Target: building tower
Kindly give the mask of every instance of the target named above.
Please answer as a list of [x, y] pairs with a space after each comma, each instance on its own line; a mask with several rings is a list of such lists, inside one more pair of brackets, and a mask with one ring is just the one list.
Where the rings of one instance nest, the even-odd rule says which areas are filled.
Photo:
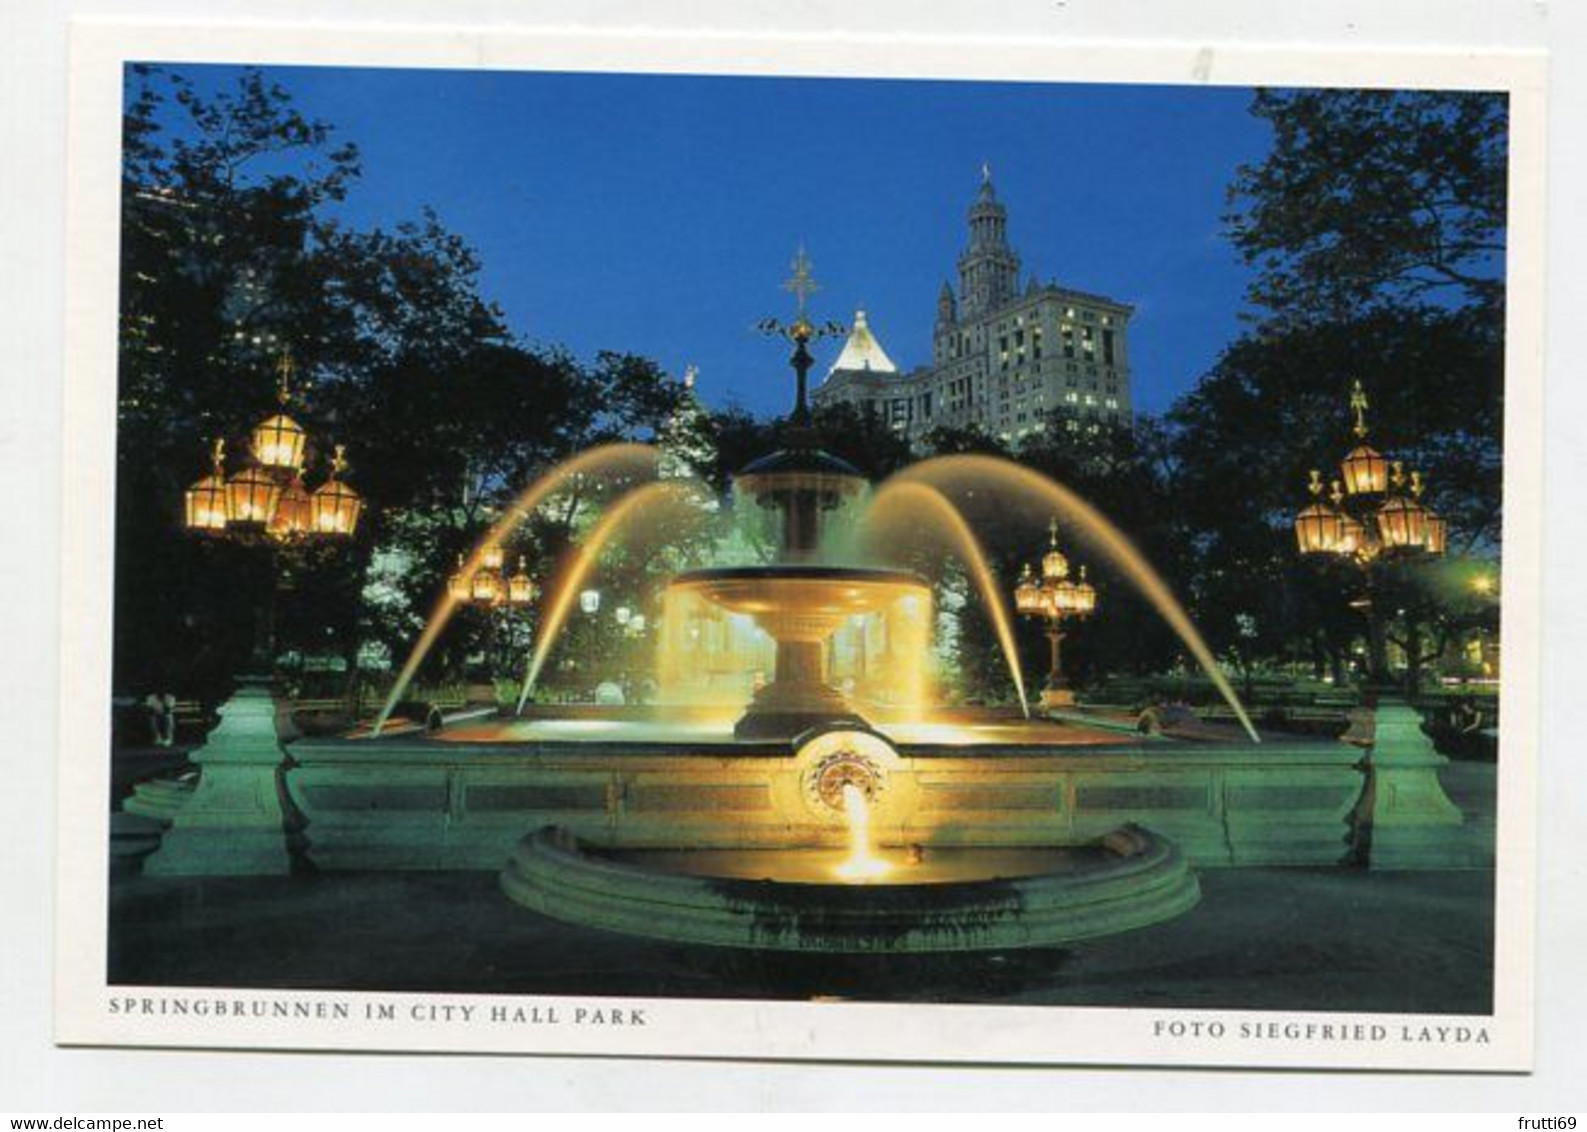
[[955, 296], [949, 283], [944, 279], [938, 298], [938, 311], [935, 329], [936, 334], [941, 335], [951, 330], [957, 322], [958, 318]]
[[968, 210], [969, 244], [958, 260], [960, 283], [960, 316], [966, 320], [974, 319], [1009, 304], [1018, 294], [1019, 257], [1007, 243], [1007, 209], [997, 200], [988, 165], [983, 164], [981, 185], [976, 198]]

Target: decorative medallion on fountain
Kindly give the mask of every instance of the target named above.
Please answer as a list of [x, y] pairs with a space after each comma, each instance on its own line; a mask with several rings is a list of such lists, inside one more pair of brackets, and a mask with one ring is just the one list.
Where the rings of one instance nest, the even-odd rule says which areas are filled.
[[851, 786], [859, 790], [871, 810], [878, 813], [897, 813], [901, 799], [895, 785], [907, 783], [908, 776], [902, 770], [900, 757], [889, 741], [873, 731], [838, 728], [822, 732], [806, 739], [796, 755], [802, 797], [807, 808], [815, 817], [832, 824], [841, 824], [847, 820], [848, 810], [845, 788]]

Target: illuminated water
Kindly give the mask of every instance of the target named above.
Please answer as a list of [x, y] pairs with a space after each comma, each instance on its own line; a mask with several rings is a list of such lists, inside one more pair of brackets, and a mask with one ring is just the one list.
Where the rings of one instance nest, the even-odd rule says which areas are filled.
[[1035, 512], [1058, 513], [1083, 541], [1098, 552], [1137, 587], [1180, 638], [1231, 707], [1253, 743], [1261, 740], [1234, 690], [1189, 617], [1172, 592], [1131, 541], [1100, 512], [1073, 491], [1042, 474], [1006, 459], [982, 455], [956, 455], [929, 459], [908, 467], [886, 482], [925, 483], [947, 492], [996, 497], [1000, 504], [1024, 504]]
[[870, 819], [869, 803], [865, 793], [857, 784], [850, 782], [843, 785], [842, 792], [849, 837], [848, 857], [834, 868], [835, 873], [846, 880], [859, 881], [878, 878], [890, 872], [893, 866], [876, 855]]
[[873, 554], [883, 554], [883, 548], [907, 546], [922, 529], [935, 534], [957, 555], [976, 587], [993, 624], [1025, 717], [1030, 715], [1025, 684], [1003, 588], [990, 567], [976, 537], [960, 512], [936, 489], [923, 483], [895, 480], [884, 484], [875, 494], [860, 519], [860, 539]]
[[[640, 477], [653, 478], [660, 458], [657, 449], [639, 444], [611, 444], [591, 449], [557, 465], [523, 490], [474, 547], [463, 565], [465, 576], [472, 576], [487, 551], [503, 545], [545, 500], [564, 488], [581, 486], [586, 479], [612, 484]], [[443, 591], [420, 637], [405, 662], [372, 728], [372, 736], [378, 736], [432, 647], [449, 622], [459, 603], [448, 591]]]
[[689, 516], [680, 509], [679, 504], [699, 499], [700, 487], [688, 481], [666, 480], [639, 487], [622, 496], [603, 515], [584, 541], [574, 550], [571, 564], [563, 571], [548, 592], [536, 644], [531, 654], [516, 706], [516, 713], [521, 715], [550, 654], [557, 642], [582, 588], [605, 548], [624, 529], [637, 522], [652, 525], [674, 519], [688, 520]]

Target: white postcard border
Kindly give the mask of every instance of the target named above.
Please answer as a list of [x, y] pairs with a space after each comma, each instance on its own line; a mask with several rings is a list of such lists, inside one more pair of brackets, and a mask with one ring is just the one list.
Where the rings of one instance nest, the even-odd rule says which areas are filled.
[[[1537, 52], [1358, 51], [988, 38], [577, 33], [565, 29], [289, 26], [265, 23], [211, 25], [83, 20], [74, 27], [70, 119], [62, 586], [60, 755], [57, 858], [56, 1037], [63, 1044], [286, 1049], [526, 1052], [815, 1059], [1519, 1071], [1531, 1067], [1541, 607], [1544, 57]], [[1502, 639], [1504, 700], [1499, 771], [1493, 1016], [1478, 1018], [1289, 1012], [429, 995], [106, 986], [109, 713], [80, 706], [106, 703], [109, 687], [115, 445], [119, 150], [123, 63], [137, 60], [284, 64], [1235, 85], [1479, 88], [1511, 92]], [[491, 1022], [491, 1007], [556, 1010], [557, 1022]], [[644, 1024], [616, 1026], [577, 1012], [614, 1008], [641, 1011]], [[1361, 1027], [1356, 1038], [1327, 1037], [1306, 1026]], [[236, 1012], [192, 1014], [199, 1002], [238, 1004]], [[145, 998], [157, 1009], [185, 1001], [189, 1013], [142, 1013]], [[452, 1020], [427, 1021], [427, 1008], [457, 1006]], [[370, 1020], [367, 1009], [390, 1005], [392, 1020]]]

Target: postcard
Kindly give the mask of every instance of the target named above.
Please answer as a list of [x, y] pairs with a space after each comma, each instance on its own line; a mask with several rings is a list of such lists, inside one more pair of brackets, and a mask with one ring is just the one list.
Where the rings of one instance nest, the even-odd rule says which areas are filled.
[[1543, 57], [786, 38], [80, 23], [73, 32], [63, 669], [56, 1040], [67, 1045], [572, 1053], [780, 1059], [1525, 1071], [1530, 1065], [1540, 542]]

